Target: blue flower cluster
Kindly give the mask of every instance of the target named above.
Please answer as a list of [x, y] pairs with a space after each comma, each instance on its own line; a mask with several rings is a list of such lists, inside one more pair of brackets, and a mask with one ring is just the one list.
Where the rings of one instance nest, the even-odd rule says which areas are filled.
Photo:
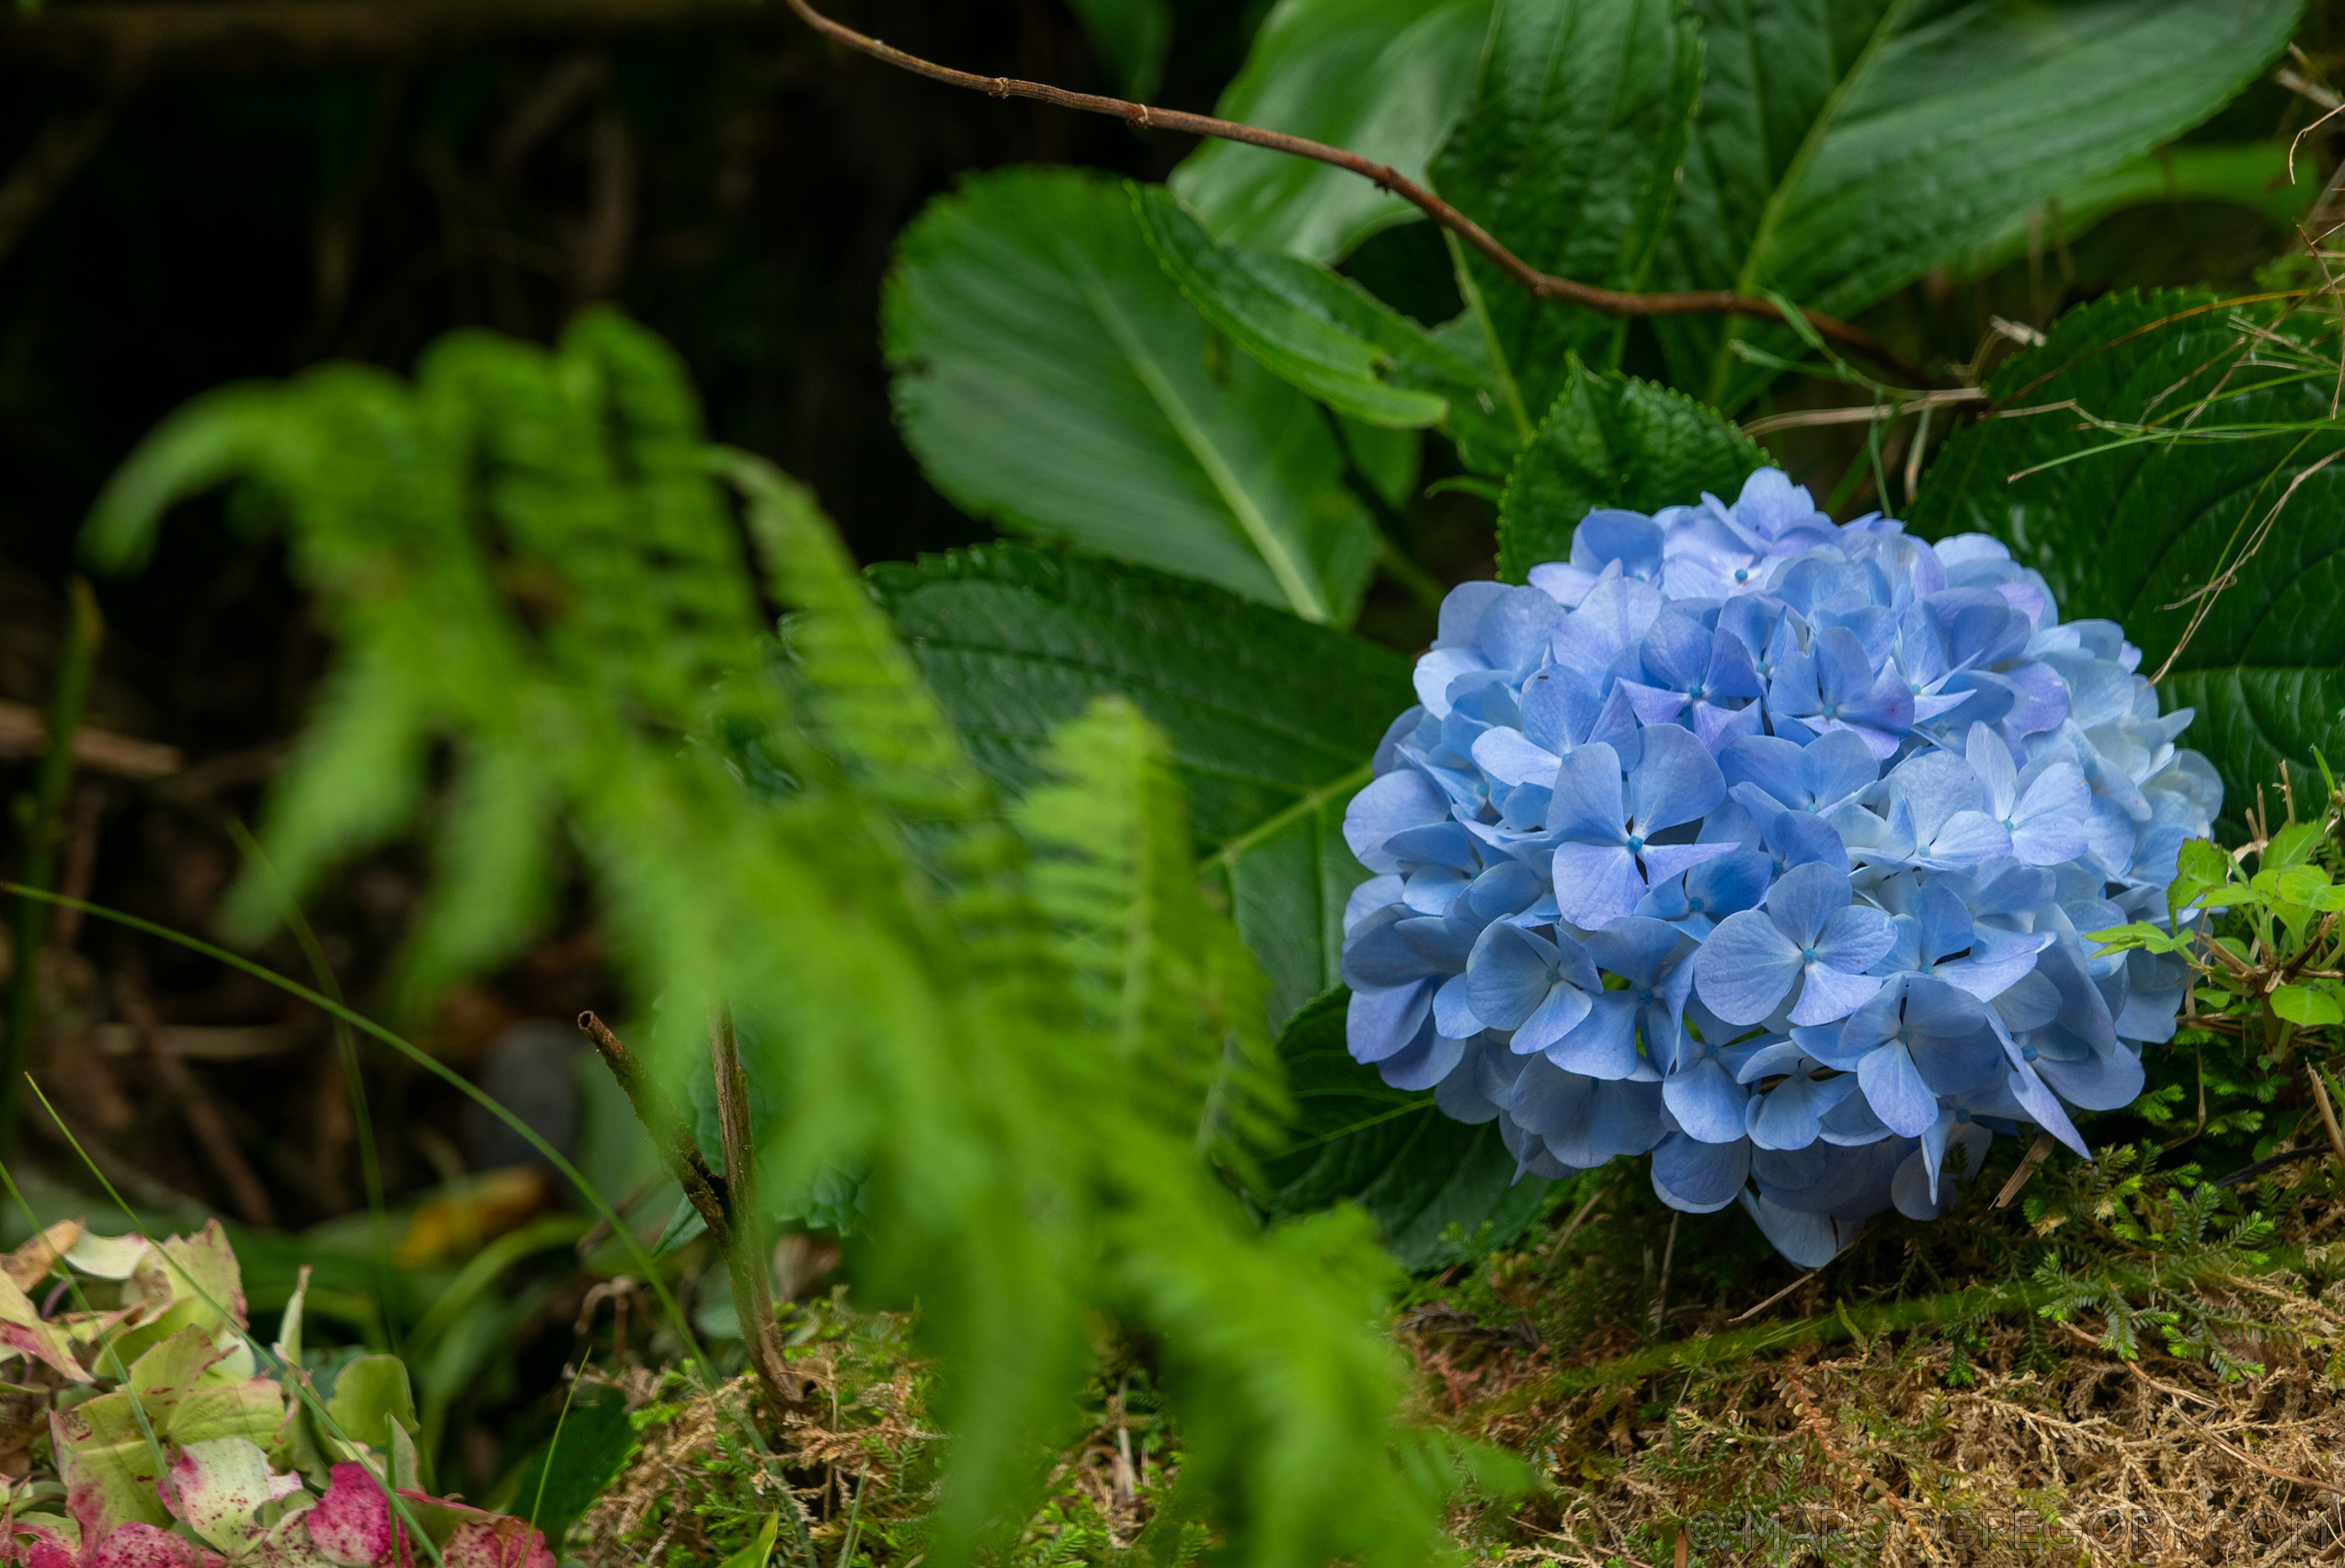
[[1838, 527], [1779, 471], [1762, 470], [1730, 506], [1712, 497], [1653, 515], [1596, 509], [1576, 529], [1570, 561], [1535, 568], [1528, 587], [1471, 582], [1450, 594], [1414, 681], [1421, 702], [1394, 723], [1345, 818], [1346, 841], [1370, 873], [1344, 913], [1351, 1053], [1469, 1124], [1495, 1121], [1522, 1169], [1552, 1178], [1650, 1150], [1654, 1190], [1677, 1209], [1707, 1213], [1739, 1200], [1786, 1257], [1813, 1267], [1887, 1208], [1935, 1219], [1996, 1136], [2030, 1123], [2082, 1151], [2069, 1112], [2122, 1107], [2142, 1090], [2142, 1045], [2171, 1038], [2185, 972], [2172, 957], [2102, 954], [2084, 934], [2135, 920], [2161, 921], [2180, 844], [2209, 830], [2223, 792], [2207, 761], [2173, 744], [2191, 713], [2165, 714], [2117, 624], [2061, 622], [2045, 583], [1985, 535], [1924, 543], [1877, 515]]

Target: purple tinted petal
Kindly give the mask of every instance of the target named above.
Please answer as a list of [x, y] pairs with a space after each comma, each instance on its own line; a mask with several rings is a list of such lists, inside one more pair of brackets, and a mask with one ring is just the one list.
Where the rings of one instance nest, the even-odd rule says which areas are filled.
[[1698, 991], [1704, 1004], [1728, 1024], [1756, 1024], [1766, 1018], [1780, 1004], [1801, 970], [1800, 954], [1770, 916], [1756, 910], [1730, 915], [1708, 937], [1696, 958]]
[[1412, 1093], [1434, 1088], [1447, 1078], [1461, 1059], [1465, 1048], [1463, 1042], [1441, 1036], [1428, 1026], [1410, 1047], [1378, 1064], [1380, 1076], [1389, 1086]]
[[1859, 702], [1872, 691], [1876, 681], [1875, 670], [1858, 636], [1847, 628], [1836, 626], [1819, 632], [1811, 647], [1816, 663], [1819, 693], [1826, 706], [1850, 704]]
[[1590, 738], [1590, 733], [1604, 704], [1588, 680], [1576, 670], [1552, 665], [1539, 671], [1525, 683], [1521, 704], [1524, 734], [1532, 743], [1559, 755]]
[[1784, 935], [1796, 948], [1813, 945], [1832, 915], [1849, 905], [1850, 887], [1848, 878], [1827, 865], [1813, 864], [1789, 869], [1767, 893], [1763, 906], [1780, 926]]
[[1744, 1108], [1750, 1095], [1715, 1059], [1704, 1059], [1687, 1070], [1664, 1079], [1663, 1094], [1670, 1113], [1688, 1136], [1710, 1144], [1732, 1143], [1745, 1133]]
[[2041, 1056], [2031, 1064], [2042, 1078], [2063, 1099], [2087, 1111], [2108, 1111], [2121, 1109], [2133, 1103], [2142, 1093], [2145, 1080], [2143, 1062], [2130, 1051], [2115, 1047], [2095, 1052], [2080, 1061], [2058, 1061]]
[[1434, 989], [1430, 984], [1421, 983], [1383, 990], [1355, 989], [1347, 1007], [1347, 1046], [1355, 1059], [1367, 1064], [1380, 1061], [1403, 1049], [1428, 1023]]
[[1590, 995], [1575, 987], [1559, 981], [1551, 985], [1542, 1001], [1516, 1032], [1511, 1047], [1516, 1053], [1525, 1055], [1548, 1051], [1574, 1030], [1590, 1013]]
[[1767, 886], [1771, 870], [1766, 855], [1739, 848], [1732, 853], [1709, 861], [1685, 873], [1683, 885], [1691, 913], [1709, 915], [1713, 920], [1756, 907]]
[[1964, 757], [1978, 778], [1985, 796], [1985, 809], [1996, 818], [2011, 817], [2018, 802], [2018, 771], [2008, 747], [1985, 723], [1973, 723], [1970, 727], [1964, 750]]
[[1538, 663], [1564, 612], [1551, 597], [1534, 587], [1510, 588], [1484, 611], [1476, 637], [1492, 667], [1513, 671], [1527, 670]]
[[[1814, 943], [1818, 961], [1832, 968], [1853, 974], [1866, 969], [1889, 950], [1895, 939], [1896, 932], [1888, 915], [1869, 906], [1852, 905], [1834, 911], [1825, 921]], [[1808, 868], [1801, 866], [1788, 876]]]
[[1383, 852], [1384, 843], [1396, 832], [1441, 821], [1449, 817], [1449, 800], [1424, 775], [1413, 769], [1403, 769], [1378, 778], [1355, 795], [1346, 809], [1344, 827], [1345, 841], [1369, 871], [1389, 872], [1399, 869], [1397, 858]]
[[1505, 1030], [1517, 1029], [1544, 1001], [1555, 977], [1552, 946], [1535, 935], [1512, 925], [1495, 924], [1486, 928], [1477, 942], [1469, 962], [1470, 997], [1473, 1011], [1489, 1027]]
[[1939, 1104], [1904, 1046], [1893, 1042], [1869, 1053], [1858, 1068], [1859, 1083], [1869, 1105], [1893, 1132], [1905, 1137], [1919, 1137], [1939, 1116]]
[[1643, 835], [1695, 820], [1717, 807], [1724, 796], [1724, 784], [1718, 765], [1700, 740], [1687, 730], [1670, 727], [1644, 730], [1642, 754], [1628, 782], [1627, 801], [1629, 815]]
[[1561, 760], [1545, 826], [1564, 836], [1605, 844], [1625, 842], [1622, 771], [1619, 755], [1610, 745], [1596, 742], [1578, 748]]
[[1530, 784], [1544, 788], [1551, 786], [1557, 777], [1558, 755], [1531, 742], [1520, 730], [1501, 727], [1486, 730], [1472, 742], [1472, 756], [1477, 765], [1497, 781], [1511, 785]]
[[1406, 905], [1392, 905], [1371, 915], [1352, 933], [1344, 949], [1342, 969], [1344, 981], [1356, 990], [1383, 989], [1409, 985], [1426, 977], [1430, 971], [1422, 958], [1403, 942], [1398, 929], [1401, 921], [1414, 917]]
[[1459, 974], [1444, 982], [1435, 995], [1434, 1016], [1436, 1031], [1443, 1036], [1465, 1040], [1480, 1034], [1489, 1025], [1475, 1014], [1470, 1003], [1470, 980], [1469, 975]]
[[1548, 1059], [1561, 1068], [1598, 1080], [1621, 1080], [1635, 1074], [1641, 1063], [1635, 1039], [1638, 1005], [1626, 992], [1612, 991], [1583, 999], [1582, 1016], [1564, 1036], [1545, 1045], [1525, 1047], [1521, 1040], [1533, 1032], [1529, 1024], [1517, 1036], [1517, 1049], [1545, 1049]]
[[1640, 985], [1657, 984], [1666, 961], [1676, 952], [1683, 939], [1676, 930], [1658, 921], [1632, 917], [1614, 921], [1585, 938], [1581, 944], [1597, 967]]
[[1827, 811], [1873, 784], [1879, 776], [1879, 762], [1861, 738], [1842, 731], [1821, 736], [1811, 745], [1800, 750], [1798, 761], [1800, 786], [1806, 798], [1802, 804], [1812, 804], [1819, 810]]
[[1836, 1255], [1840, 1247], [1836, 1226], [1828, 1216], [1802, 1213], [1788, 1209], [1759, 1195], [1744, 1192], [1740, 1197], [1745, 1210], [1774, 1247], [1794, 1266], [1805, 1269], [1820, 1268]]
[[1999, 822], [1982, 812], [1962, 811], [1946, 819], [1933, 835], [1926, 836], [1917, 846], [1923, 858], [1941, 865], [1968, 868], [2011, 853], [2012, 842], [2009, 833]]
[[1660, 882], [1709, 863], [1738, 853], [1738, 845], [1729, 842], [1670, 845], [1646, 845], [1640, 857], [1645, 868], [1645, 875], [1653, 882]]
[[1682, 693], [1624, 679], [1617, 684], [1616, 691], [1625, 696], [1641, 725], [1653, 727], [1672, 725], [1685, 712], [1689, 699]]
[[1647, 888], [1636, 859], [1625, 847], [1565, 841], [1556, 846], [1552, 866], [1558, 909], [1563, 919], [1584, 929], [1597, 927], [1630, 913]]
[[1648, 630], [1639, 649], [1646, 677], [1653, 685], [1683, 694], [1705, 678], [1711, 653], [1712, 632], [1689, 617], [1676, 612], [1665, 612], [1657, 617]]
[[1923, 1034], [1945, 1037], [1966, 1036], [1985, 1028], [1986, 1021], [1985, 1004], [1969, 993], [1934, 978], [1916, 976], [1907, 980], [1903, 1000], [1904, 1022]]
[[1722, 750], [1718, 758], [1722, 775], [1731, 786], [1754, 785], [1776, 808], [1795, 808], [1803, 804], [1802, 749], [1788, 740], [1774, 737], [1760, 736], [1738, 739]]
[[2049, 933], [2003, 934], [1981, 932], [1974, 941], [1971, 957], [1938, 966], [1938, 977], [1989, 1001], [2035, 967], [2037, 955], [2054, 940]]
[[1807, 1081], [1796, 1078], [1749, 1103], [1745, 1121], [1751, 1140], [1762, 1149], [1793, 1150], [1808, 1148], [1817, 1140], [1819, 1130], [1817, 1109], [1806, 1092]]
[[1818, 963], [1805, 967], [1805, 984], [1788, 1018], [1793, 1024], [1817, 1024], [1840, 1019], [1873, 995], [1882, 986], [1880, 979], [1843, 973]]
[[1419, 659], [1413, 671], [1413, 681], [1417, 696], [1435, 718], [1446, 718], [1451, 711], [1449, 687], [1458, 677], [1487, 668], [1477, 653], [1463, 647], [1437, 647]]
[[1726, 1207], [1744, 1190], [1750, 1165], [1749, 1145], [1739, 1139], [1705, 1142], [1681, 1133], [1669, 1136], [1653, 1150], [1652, 1179], [1656, 1195], [1668, 1206], [1687, 1212], [1706, 1213]]
[[2078, 1155], [2089, 1158], [2088, 1150], [2060, 1103], [2031, 1066], [2020, 1059], [2015, 1062], [2007, 1086], [2011, 1096], [2045, 1130]]
[[1841, 833], [1824, 818], [1795, 810], [1778, 813], [1766, 828], [1767, 843], [1788, 869], [1809, 864], [1821, 864], [1846, 875], [1852, 869]]

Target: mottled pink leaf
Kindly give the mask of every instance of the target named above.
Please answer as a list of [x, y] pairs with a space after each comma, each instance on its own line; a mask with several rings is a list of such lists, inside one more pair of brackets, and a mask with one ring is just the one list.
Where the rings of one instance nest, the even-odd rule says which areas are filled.
[[[394, 1540], [406, 1532], [398, 1531], [381, 1482], [361, 1464], [348, 1462], [332, 1467], [327, 1492], [303, 1516], [312, 1543], [320, 1556], [343, 1568], [387, 1568], [393, 1560]], [[403, 1539], [399, 1540], [401, 1568], [413, 1562], [413, 1542]]]
[[108, 1534], [87, 1557], [82, 1568], [223, 1568], [223, 1559], [180, 1536], [141, 1521], [120, 1526]]
[[541, 1534], [520, 1517], [482, 1515], [461, 1522], [441, 1548], [446, 1568], [555, 1568], [555, 1560]]
[[265, 1453], [247, 1438], [229, 1437], [187, 1443], [157, 1487], [166, 1507], [212, 1545], [234, 1553], [262, 1532], [257, 1516], [266, 1504], [302, 1491], [298, 1475], [271, 1473]]

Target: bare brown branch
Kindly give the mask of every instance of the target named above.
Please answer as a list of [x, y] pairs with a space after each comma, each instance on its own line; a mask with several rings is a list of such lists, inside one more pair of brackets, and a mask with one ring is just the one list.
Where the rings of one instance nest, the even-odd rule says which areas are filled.
[[593, 1012], [581, 1013], [578, 1025], [591, 1040], [628, 1099], [637, 1118], [653, 1137], [662, 1161], [721, 1248], [728, 1242], [732, 1227], [725, 1184], [710, 1170], [683, 1118], [672, 1106], [662, 1090], [617, 1036]]
[[[807, 0], [785, 0], [794, 14], [841, 46], [932, 80], [1002, 98], [1022, 98], [1071, 110], [1115, 117], [1136, 126], [1237, 142], [1326, 164], [1359, 176], [1412, 203], [1437, 224], [1456, 234], [1533, 296], [1628, 316], [1727, 315], [1780, 322], [1784, 313], [1770, 301], [1724, 291], [1641, 292], [1610, 290], [1541, 272], [1513, 253], [1473, 220], [1392, 167], [1324, 143], [1209, 116], [1158, 108], [1013, 78], [982, 76], [930, 62], [847, 28], [815, 10]], [[1914, 384], [1927, 384], [1930, 378], [1859, 327], [1820, 312], [1802, 312], [1819, 335], [1865, 355]]]

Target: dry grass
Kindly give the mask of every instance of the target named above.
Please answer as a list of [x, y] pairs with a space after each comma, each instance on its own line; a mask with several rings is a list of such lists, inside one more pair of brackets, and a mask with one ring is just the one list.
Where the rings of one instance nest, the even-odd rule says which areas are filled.
[[[1433, 1415], [1533, 1458], [1546, 1487], [1502, 1520], [1496, 1508], [1460, 1515], [1460, 1531], [1507, 1563], [1931, 1564], [1980, 1568], [2120, 1568], [2124, 1565], [2297, 1563], [2345, 1560], [2345, 1388], [2335, 1367], [2283, 1342], [2262, 1345], [2266, 1376], [2225, 1385], [2194, 1363], [2152, 1354], [2129, 1364], [2062, 1326], [2011, 1322], [1987, 1328], [1966, 1347], [1937, 1335], [1809, 1352], [1666, 1379], [1665, 1400], [1620, 1385], [1548, 1402], [1530, 1398], [1549, 1371], [1539, 1353], [1506, 1352], [1463, 1369], [1450, 1346], [1419, 1345]], [[1471, 1388], [1470, 1403], [1455, 1404], [1450, 1391]]]

